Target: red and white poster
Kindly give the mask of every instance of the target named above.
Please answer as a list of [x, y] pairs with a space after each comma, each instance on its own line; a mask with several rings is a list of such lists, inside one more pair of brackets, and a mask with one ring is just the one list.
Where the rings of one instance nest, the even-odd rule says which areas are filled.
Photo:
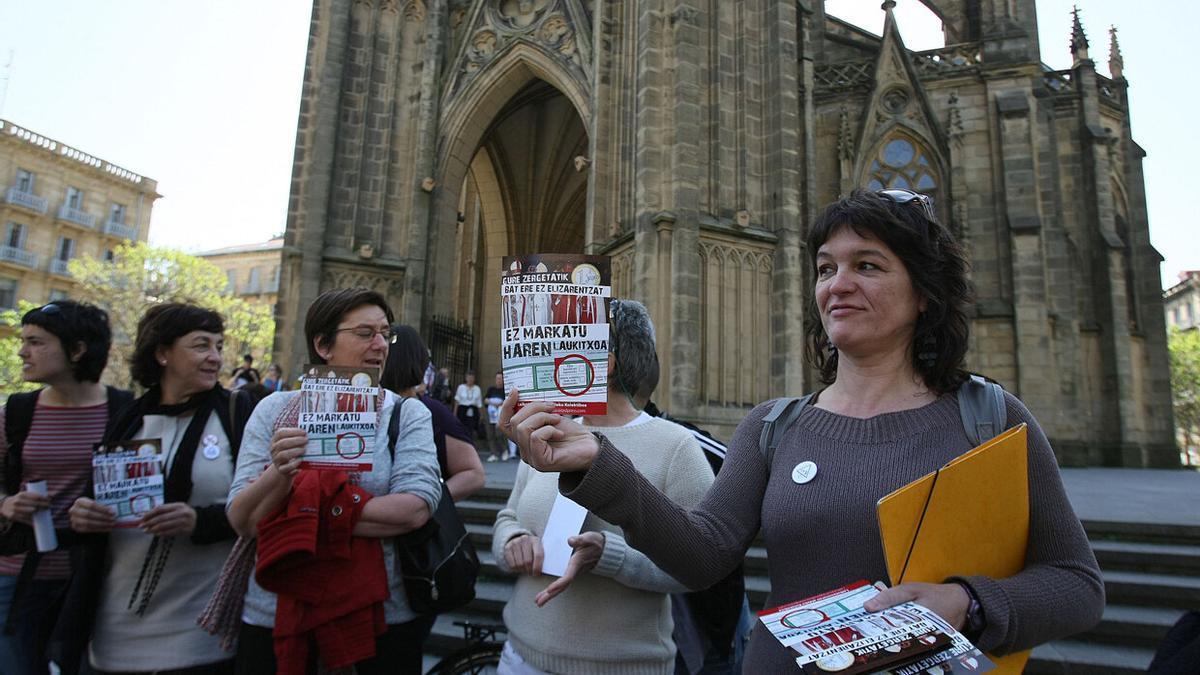
[[609, 346], [608, 301], [611, 296], [611, 275], [609, 257], [553, 254], [535, 254], [504, 258], [504, 274], [501, 285], [502, 332], [501, 343], [504, 378], [507, 387], [520, 389], [520, 403], [544, 401], [553, 403], [557, 413], [573, 415], [604, 415], [607, 407], [607, 361]]

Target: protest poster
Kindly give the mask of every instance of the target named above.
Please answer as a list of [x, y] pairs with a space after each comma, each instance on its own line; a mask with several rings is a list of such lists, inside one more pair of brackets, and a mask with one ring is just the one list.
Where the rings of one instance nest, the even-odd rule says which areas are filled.
[[145, 513], [164, 503], [163, 453], [160, 439], [138, 439], [108, 446], [97, 446], [92, 459], [95, 500], [116, 511], [117, 527], [122, 528], [136, 527]]
[[607, 408], [607, 360], [609, 348], [608, 302], [611, 295], [610, 258], [603, 256], [536, 254], [504, 258], [504, 276], [501, 284], [502, 318], [502, 362], [506, 387], [520, 389], [519, 405], [533, 401], [551, 402], [558, 413], [572, 415], [604, 415]]
[[310, 364], [305, 366], [300, 390], [302, 399], [298, 425], [308, 433], [308, 443], [301, 461], [301, 468], [352, 471], [370, 471], [378, 418], [379, 371], [375, 369]]
[[851, 675], [884, 671], [907, 675], [930, 673], [987, 672], [995, 665], [978, 651], [966, 638], [927, 608], [912, 602], [905, 602], [877, 612], [868, 612], [862, 605], [880, 592], [884, 585], [860, 581], [816, 596], [760, 612], [760, 619], [767, 628], [791, 653], [802, 672], [812, 675], [835, 672]]

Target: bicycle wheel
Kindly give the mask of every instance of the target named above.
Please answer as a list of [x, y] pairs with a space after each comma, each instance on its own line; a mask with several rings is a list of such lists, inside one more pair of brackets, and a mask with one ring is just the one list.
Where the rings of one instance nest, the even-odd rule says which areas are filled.
[[503, 645], [499, 643], [481, 643], [455, 652], [441, 660], [429, 671], [427, 675], [494, 675], [497, 671]]

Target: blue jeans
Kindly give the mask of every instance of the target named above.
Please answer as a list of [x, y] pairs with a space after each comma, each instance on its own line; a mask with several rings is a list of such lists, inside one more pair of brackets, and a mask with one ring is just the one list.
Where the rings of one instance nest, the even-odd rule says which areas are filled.
[[[14, 634], [7, 634], [0, 631], [0, 673], [16, 675], [39, 675], [47, 672], [48, 664], [40, 651], [39, 632], [53, 599], [62, 592], [67, 584], [67, 580], [33, 580], [13, 622]], [[8, 617], [17, 583], [17, 576], [0, 575], [0, 627]]]

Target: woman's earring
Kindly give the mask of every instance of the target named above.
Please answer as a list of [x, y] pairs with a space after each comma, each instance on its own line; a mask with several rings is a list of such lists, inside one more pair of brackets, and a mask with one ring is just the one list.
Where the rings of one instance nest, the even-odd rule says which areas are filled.
[[825, 348], [828, 353], [832, 355], [837, 353], [837, 348], [827, 336], [825, 343]]
[[931, 334], [927, 334], [920, 341], [917, 358], [923, 366], [930, 367], [935, 363], [938, 357], [938, 353], [936, 347], [936, 338]]

